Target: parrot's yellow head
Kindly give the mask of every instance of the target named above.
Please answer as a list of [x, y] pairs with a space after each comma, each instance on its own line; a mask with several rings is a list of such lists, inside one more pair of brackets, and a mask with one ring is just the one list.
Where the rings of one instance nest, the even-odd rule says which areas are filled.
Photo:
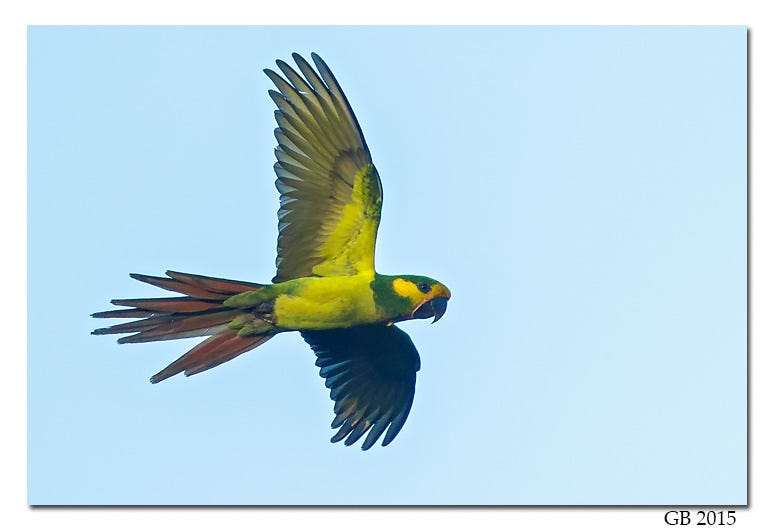
[[443, 284], [431, 278], [411, 275], [393, 276], [391, 284], [392, 290], [400, 297], [410, 302], [410, 311], [405, 318], [420, 319], [434, 317], [433, 323], [440, 319], [446, 311], [447, 303], [451, 296], [450, 290]]

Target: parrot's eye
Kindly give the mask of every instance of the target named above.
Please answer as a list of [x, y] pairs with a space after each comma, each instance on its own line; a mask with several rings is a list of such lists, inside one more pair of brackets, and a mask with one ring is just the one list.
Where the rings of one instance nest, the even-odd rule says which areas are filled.
[[422, 293], [426, 293], [430, 292], [430, 288], [429, 284], [424, 282], [417, 283], [417, 287]]

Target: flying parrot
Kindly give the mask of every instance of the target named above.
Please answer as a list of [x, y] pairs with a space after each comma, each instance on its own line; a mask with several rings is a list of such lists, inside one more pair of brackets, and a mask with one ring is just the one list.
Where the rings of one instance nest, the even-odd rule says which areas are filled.
[[119, 339], [118, 343], [136, 343], [205, 336], [209, 337], [149, 379], [154, 384], [182, 372], [188, 376], [213, 368], [265, 343], [279, 332], [298, 331], [315, 353], [316, 361], [334, 404], [333, 429], [339, 429], [330, 441], [351, 445], [366, 434], [362, 449], [369, 449], [385, 433], [382, 446], [390, 444], [404, 425], [412, 404], [420, 358], [409, 336], [394, 324], [408, 319], [442, 318], [452, 293], [445, 285], [429, 277], [414, 275], [381, 275], [374, 270], [375, 244], [382, 206], [382, 184], [352, 108], [327, 64], [313, 52], [314, 69], [301, 55], [293, 54], [298, 71], [280, 59], [276, 64], [285, 77], [269, 69], [264, 70], [278, 90], [268, 91], [277, 108], [275, 182], [280, 198], [276, 267], [278, 272], [269, 285], [168, 271], [165, 278], [131, 273], [132, 278], [184, 296], [111, 300], [112, 304], [126, 308], [92, 314], [98, 318], [131, 318], [135, 320], [92, 331], [96, 335], [132, 333]]

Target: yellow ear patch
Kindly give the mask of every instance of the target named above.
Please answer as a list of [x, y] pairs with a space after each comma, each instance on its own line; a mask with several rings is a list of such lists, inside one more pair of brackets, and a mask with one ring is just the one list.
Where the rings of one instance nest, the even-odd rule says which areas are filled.
[[412, 282], [405, 280], [401, 278], [395, 278], [392, 283], [394, 291], [401, 296], [408, 298], [413, 300], [418, 298], [418, 295], [421, 295], [416, 285]]

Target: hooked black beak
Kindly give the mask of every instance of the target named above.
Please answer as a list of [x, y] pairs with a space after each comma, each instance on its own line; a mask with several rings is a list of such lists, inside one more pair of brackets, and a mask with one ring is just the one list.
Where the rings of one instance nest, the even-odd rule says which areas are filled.
[[434, 317], [433, 324], [440, 319], [446, 311], [448, 298], [443, 298], [439, 297], [425, 302], [416, 309], [412, 314], [412, 318], [419, 319]]

